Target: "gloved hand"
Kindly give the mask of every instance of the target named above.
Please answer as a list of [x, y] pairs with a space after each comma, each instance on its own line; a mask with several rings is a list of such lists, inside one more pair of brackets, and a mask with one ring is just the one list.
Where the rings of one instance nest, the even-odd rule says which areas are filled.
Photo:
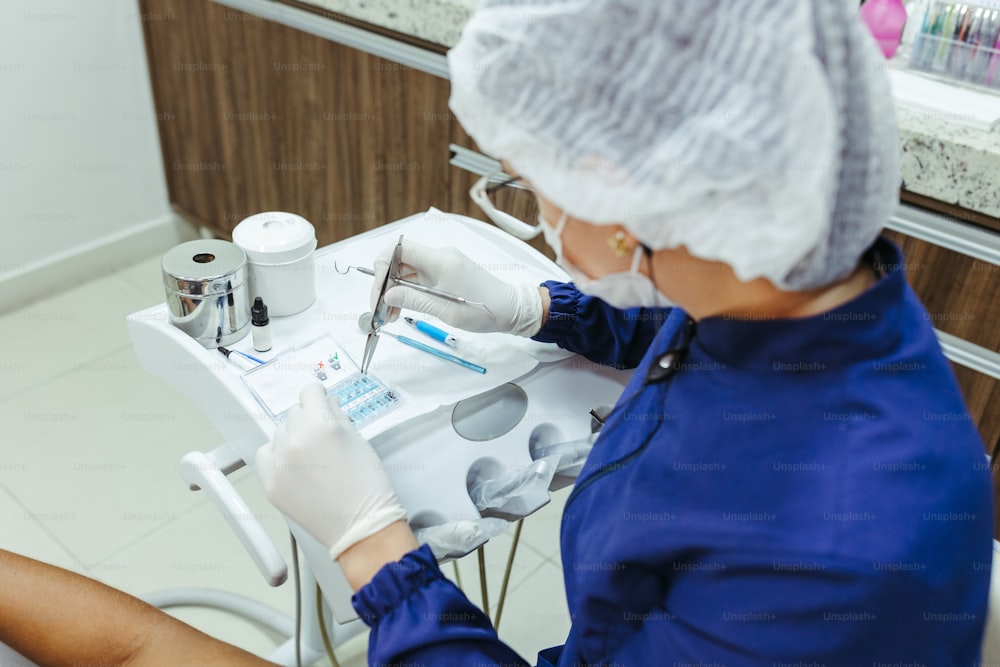
[[[452, 326], [472, 332], [503, 332], [529, 337], [538, 333], [542, 324], [543, 308], [537, 285], [527, 284], [507, 284], [454, 248], [435, 249], [410, 241], [404, 241], [398, 277], [447, 292], [487, 306], [458, 303], [398, 284], [387, 289], [385, 299], [390, 308], [386, 321], [395, 321], [402, 307], [432, 315]], [[371, 295], [371, 304], [373, 311], [396, 244], [392, 243], [374, 261], [375, 278]]]
[[291, 408], [284, 423], [279, 426], [272, 442], [261, 447], [256, 454], [257, 471], [266, 494], [273, 504], [305, 529], [328, 549], [332, 560], [336, 560], [345, 550], [398, 520], [406, 519], [406, 513], [397, 498], [378, 456], [341, 411], [336, 397], [327, 400], [323, 385], [317, 382], [304, 387], [300, 395], [300, 404]]

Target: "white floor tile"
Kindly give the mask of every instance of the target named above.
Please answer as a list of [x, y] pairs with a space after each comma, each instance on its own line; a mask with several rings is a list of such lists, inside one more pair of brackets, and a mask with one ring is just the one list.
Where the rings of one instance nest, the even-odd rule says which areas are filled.
[[538, 511], [526, 518], [522, 532], [522, 540], [549, 559], [558, 555], [560, 546], [560, 526], [564, 507], [573, 487], [568, 487], [550, 493], [551, 501]]
[[[35, 519], [32, 514], [19, 503], [4, 489], [0, 489], [0, 548], [12, 552], [74, 571], [83, 571], [81, 564], [54, 538]], [[7, 467], [8, 463], [0, 463], [0, 468]]]
[[162, 255], [156, 255], [117, 272], [120, 277], [142, 295], [148, 301], [143, 308], [161, 303], [165, 300], [165, 293], [162, 278], [161, 265]]
[[[485, 545], [485, 565], [487, 585], [487, 593], [490, 604], [491, 612], [496, 611], [509, 553], [513, 542], [512, 538], [514, 530], [513, 525], [507, 532], [492, 539]], [[544, 557], [524, 542], [522, 533], [522, 539], [518, 547], [512, 567], [508, 589], [508, 603], [510, 593], [545, 562]], [[479, 562], [477, 552], [473, 552], [457, 561], [460, 574], [463, 592], [473, 603], [482, 608], [482, 599], [479, 574]], [[441, 566], [442, 571], [448, 578], [457, 583], [453, 563], [448, 563]]]
[[194, 449], [209, 450], [221, 443], [221, 436], [180, 394], [139, 368], [130, 349], [123, 349], [0, 403], [0, 418], [6, 427], [5, 440], [16, 445], [5, 448], [0, 481], [82, 564], [94, 563], [176, 518], [201, 500], [183, 485], [176, 470], [181, 456]]
[[0, 644], [0, 667], [37, 667], [37, 664], [31, 662], [5, 645]]
[[40, 386], [50, 379], [61, 377], [86, 364], [129, 346], [125, 316], [149, 305], [149, 299], [128, 286], [122, 278], [112, 274], [0, 317], [0, 394], [0, 401], [15, 396], [28, 389]]
[[[336, 649], [335, 655], [340, 667], [368, 667], [367, 657], [368, 633], [352, 638]], [[332, 667], [332, 663], [325, 658], [315, 664], [315, 667]]]
[[565, 643], [570, 625], [561, 570], [547, 562], [516, 588], [506, 603], [498, 633], [501, 639], [509, 645], [531, 664], [535, 664], [537, 651]]

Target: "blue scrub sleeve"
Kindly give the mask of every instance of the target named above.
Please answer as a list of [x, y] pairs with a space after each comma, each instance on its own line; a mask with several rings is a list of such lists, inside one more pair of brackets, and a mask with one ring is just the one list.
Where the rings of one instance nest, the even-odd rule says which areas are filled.
[[478, 667], [501, 665], [508, 667], [529, 666], [520, 656], [500, 641], [488, 619], [455, 585], [443, 576], [429, 547], [425, 545], [403, 557], [399, 562], [386, 565], [352, 597], [352, 604], [362, 620], [371, 627], [368, 656], [370, 665], [440, 665]]
[[542, 342], [556, 343], [560, 347], [583, 356], [597, 363], [622, 369], [636, 368], [672, 309], [668, 308], [636, 308], [623, 310], [614, 308], [598, 298], [583, 294], [571, 283], [548, 281], [541, 285], [548, 288], [551, 302], [546, 323], [533, 339]]

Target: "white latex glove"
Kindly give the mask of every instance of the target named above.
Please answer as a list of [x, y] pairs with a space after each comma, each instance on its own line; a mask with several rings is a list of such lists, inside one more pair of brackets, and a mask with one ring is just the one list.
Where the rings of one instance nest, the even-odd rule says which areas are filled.
[[[480, 302], [489, 307], [458, 303], [398, 284], [387, 289], [385, 300], [390, 307], [386, 321], [394, 321], [402, 308], [413, 310], [434, 316], [454, 327], [473, 332], [504, 332], [529, 337], [538, 333], [542, 325], [543, 307], [537, 284], [507, 284], [454, 248], [435, 249], [410, 241], [404, 241], [398, 277], [462, 297], [472, 302]], [[396, 244], [392, 243], [378, 257], [374, 264], [375, 276], [371, 296], [371, 306], [373, 311]]]
[[329, 549], [331, 559], [335, 560], [348, 548], [406, 516], [376, 453], [341, 411], [336, 397], [327, 399], [323, 385], [316, 382], [305, 386], [300, 395], [300, 405], [290, 408], [285, 422], [278, 427], [272, 442], [261, 447], [256, 454], [257, 471], [269, 500]]

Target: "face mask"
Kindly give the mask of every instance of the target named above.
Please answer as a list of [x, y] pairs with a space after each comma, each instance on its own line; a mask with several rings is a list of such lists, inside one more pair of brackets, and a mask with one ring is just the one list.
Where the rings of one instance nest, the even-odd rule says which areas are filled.
[[568, 217], [564, 211], [554, 227], [548, 224], [539, 213], [539, 220], [546, 243], [552, 248], [556, 255], [556, 263], [571, 275], [571, 280], [579, 290], [585, 294], [599, 298], [615, 308], [624, 309], [639, 307], [654, 307], [663, 308], [677, 305], [658, 290], [653, 282], [646, 276], [638, 272], [643, 252], [643, 246], [637, 246], [633, 255], [632, 264], [628, 272], [617, 272], [595, 279], [590, 278], [582, 271], [570, 263], [563, 255], [561, 235], [566, 225]]
[[543, 233], [544, 240], [554, 252], [556, 256], [555, 260], [556, 264], [565, 270], [570, 276], [572, 282], [578, 285], [589, 280], [582, 272], [566, 260], [563, 254], [561, 235], [566, 225], [568, 218], [567, 212], [563, 212], [558, 221], [554, 227], [546, 222], [540, 212], [538, 216], [538, 221]]

